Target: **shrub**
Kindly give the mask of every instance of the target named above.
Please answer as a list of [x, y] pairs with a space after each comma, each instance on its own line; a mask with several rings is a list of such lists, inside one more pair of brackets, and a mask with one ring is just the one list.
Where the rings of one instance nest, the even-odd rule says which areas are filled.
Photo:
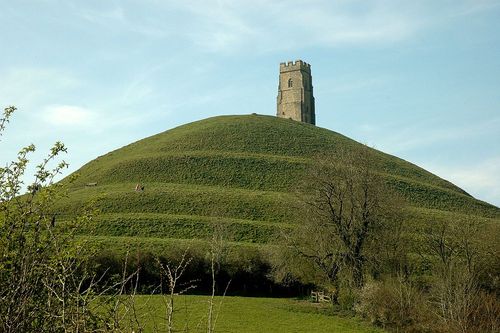
[[432, 330], [426, 326], [427, 319], [430, 315], [423, 296], [410, 282], [399, 279], [391, 279], [384, 282], [368, 282], [361, 291], [360, 296], [360, 302], [356, 305], [355, 310], [374, 324], [387, 328], [404, 329], [405, 332], [431, 332]]

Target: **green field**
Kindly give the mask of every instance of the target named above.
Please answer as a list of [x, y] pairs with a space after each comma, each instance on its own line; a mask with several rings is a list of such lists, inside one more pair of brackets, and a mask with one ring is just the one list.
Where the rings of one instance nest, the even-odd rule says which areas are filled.
[[[248, 332], [271, 333], [289, 333], [300, 332], [309, 333], [318, 332], [353, 333], [384, 332], [354, 318], [345, 318], [332, 315], [328, 306], [322, 306], [306, 301], [278, 298], [225, 297], [222, 301], [216, 327], [216, 332], [233, 332], [244, 333]], [[175, 296], [174, 301], [175, 308], [174, 317], [174, 328], [176, 332], [206, 332], [206, 328], [208, 297], [204, 296]], [[152, 332], [155, 327], [162, 332], [166, 332], [165, 297], [157, 296], [136, 296], [136, 303], [139, 321], [146, 332]], [[216, 304], [219, 308], [221, 297], [216, 297]]]
[[[70, 187], [68, 196], [56, 209], [63, 219], [73, 215], [89, 202], [97, 198], [95, 205], [102, 213], [92, 224], [81, 229], [79, 233], [102, 239], [114, 237], [113, 247], [124, 247], [118, 242], [125, 237], [141, 238], [143, 243], [155, 239], [205, 239], [214, 221], [220, 221], [228, 227], [233, 241], [243, 243], [269, 244], [274, 242], [281, 229], [291, 227], [302, 219], [293, 210], [298, 200], [296, 190], [305, 171], [318, 153], [337, 157], [340, 150], [358, 151], [362, 147], [359, 143], [333, 131], [294, 121], [267, 116], [251, 115], [247, 116], [221, 116], [190, 123], [136, 142], [97, 158], [78, 170], [79, 177]], [[385, 177], [387, 183], [402, 194], [410, 203], [406, 219], [417, 221], [469, 214], [492, 221], [500, 220], [500, 209], [470, 196], [466, 192], [447, 181], [399, 158], [371, 149], [370, 153], [377, 164], [377, 171]], [[134, 191], [136, 183], [144, 184], [145, 190], [139, 193]], [[85, 186], [95, 182], [97, 186]]]

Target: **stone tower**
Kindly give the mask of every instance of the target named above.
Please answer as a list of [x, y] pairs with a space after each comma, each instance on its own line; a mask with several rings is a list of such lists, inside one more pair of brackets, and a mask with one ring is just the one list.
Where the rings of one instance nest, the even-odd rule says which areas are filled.
[[287, 118], [315, 125], [315, 103], [313, 95], [312, 79], [310, 65], [300, 60], [293, 62], [281, 63], [280, 68], [279, 83], [277, 101], [277, 116], [283, 118]]

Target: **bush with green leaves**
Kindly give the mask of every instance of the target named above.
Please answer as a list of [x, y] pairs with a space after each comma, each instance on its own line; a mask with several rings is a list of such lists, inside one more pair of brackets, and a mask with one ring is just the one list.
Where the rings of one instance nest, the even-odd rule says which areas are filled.
[[[94, 282], [86, 271], [83, 258], [85, 249], [73, 236], [72, 230], [67, 230], [63, 233], [57, 226], [58, 220], [53, 208], [64, 194], [63, 186], [54, 182], [54, 178], [68, 166], [66, 162], [59, 160], [60, 155], [68, 150], [61, 142], [56, 142], [48, 154], [36, 168], [33, 178], [28, 183], [26, 173], [30, 162], [30, 158], [36, 147], [32, 144], [20, 150], [15, 160], [0, 167], [0, 332], [85, 332], [96, 331], [98, 327], [104, 327], [102, 320], [89, 304], [95, 299], [96, 295], [93, 290]], [[16, 107], [6, 107], [0, 120], [0, 137], [12, 115], [16, 111]], [[75, 225], [84, 223], [91, 215], [77, 217]]]

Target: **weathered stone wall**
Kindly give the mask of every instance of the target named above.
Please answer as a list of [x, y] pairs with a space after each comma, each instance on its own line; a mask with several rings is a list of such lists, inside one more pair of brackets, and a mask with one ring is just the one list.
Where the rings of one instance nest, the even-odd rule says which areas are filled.
[[312, 79], [310, 65], [298, 59], [296, 62], [281, 63], [280, 67], [279, 84], [277, 100], [277, 116], [283, 118], [290, 118], [294, 120], [309, 123], [315, 125], [315, 115]]

